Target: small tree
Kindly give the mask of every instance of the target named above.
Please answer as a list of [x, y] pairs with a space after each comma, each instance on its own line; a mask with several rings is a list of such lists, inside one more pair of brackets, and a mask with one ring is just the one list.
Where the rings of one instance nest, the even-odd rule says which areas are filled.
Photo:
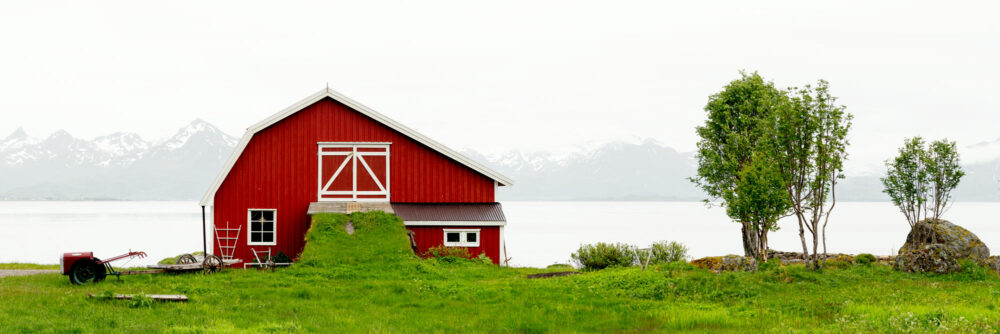
[[[711, 96], [705, 108], [708, 118], [703, 126], [698, 127], [696, 131], [700, 139], [697, 146], [696, 158], [698, 162], [697, 176], [690, 179], [713, 199], [722, 201], [722, 206], [729, 206], [729, 201], [740, 197], [735, 194], [736, 188], [741, 182], [741, 172], [752, 163], [755, 152], [760, 150], [761, 142], [767, 140], [768, 122], [777, 109], [787, 102], [785, 95], [770, 82], [766, 82], [759, 74], [741, 72], [741, 78], [731, 82], [720, 92]], [[741, 224], [744, 252], [746, 256], [761, 258], [759, 232], [766, 232], [772, 226], [756, 226], [754, 222], [741, 220], [739, 217], [729, 216]]]
[[907, 219], [911, 228], [926, 215], [925, 206], [927, 190], [927, 171], [924, 164], [927, 160], [925, 156], [926, 152], [922, 148], [926, 145], [921, 137], [916, 137], [904, 140], [904, 144], [899, 150], [899, 155], [892, 159], [886, 161], [887, 173], [881, 180], [885, 189], [882, 191], [889, 195], [894, 205], [898, 207]]
[[[789, 104], [777, 112], [773, 122], [770, 142], [776, 167], [780, 172], [788, 199], [799, 224], [799, 234], [803, 249], [803, 257], [811, 268], [821, 268], [825, 260], [827, 251], [825, 233], [830, 215], [836, 204], [835, 188], [838, 180], [842, 178], [843, 164], [847, 157], [847, 136], [853, 116], [845, 112], [845, 106], [836, 105], [836, 98], [830, 95], [827, 81], [820, 80], [815, 88], [809, 85], [802, 88], [789, 88], [791, 96]], [[807, 244], [806, 231], [811, 235], [812, 255]], [[823, 252], [822, 263], [818, 255], [818, 245], [822, 241]]]
[[[958, 184], [964, 173], [961, 168], [956, 143], [945, 140], [934, 141], [928, 147], [920, 136], [904, 140], [904, 145], [899, 150], [899, 155], [892, 159], [886, 161], [887, 173], [881, 180], [885, 188], [883, 192], [889, 195], [892, 201], [906, 217], [912, 232], [919, 221], [930, 218], [931, 223], [936, 223], [951, 204], [951, 193]], [[919, 236], [916, 240], [927, 240]]]
[[956, 142], [945, 140], [936, 141], [931, 143], [926, 155], [927, 163], [926, 161], [928, 181], [932, 188], [930, 193], [932, 197], [930, 202], [933, 204], [931, 214], [934, 221], [937, 221], [949, 207], [951, 200], [951, 192], [957, 186], [964, 174], [961, 166]]

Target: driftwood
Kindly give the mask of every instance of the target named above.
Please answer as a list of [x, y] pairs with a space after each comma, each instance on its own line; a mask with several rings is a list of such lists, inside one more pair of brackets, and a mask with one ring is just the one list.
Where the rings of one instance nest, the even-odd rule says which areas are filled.
[[[166, 295], [155, 294], [151, 295], [145, 295], [148, 297], [155, 300], [171, 301], [180, 302], [188, 301], [188, 297], [185, 295]], [[113, 299], [129, 300], [133, 299], [135, 295], [129, 294], [120, 294], [112, 296]], [[103, 298], [103, 296], [97, 295], [90, 293], [87, 294], [92, 298]]]
[[565, 272], [553, 272], [543, 273], [528, 275], [527, 277], [528, 279], [547, 278], [563, 276], [577, 275], [582, 273], [571, 271], [567, 271]]
[[150, 265], [146, 267], [152, 269], [157, 269], [170, 272], [200, 271], [204, 269], [204, 265], [200, 262], [196, 263], [180, 264], [164, 264]]

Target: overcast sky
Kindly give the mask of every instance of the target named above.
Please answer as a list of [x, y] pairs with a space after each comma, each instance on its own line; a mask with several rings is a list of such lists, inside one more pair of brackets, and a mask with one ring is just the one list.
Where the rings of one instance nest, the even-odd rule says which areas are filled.
[[355, 2], [334, 3], [278, 2], [102, 2], [69, 1], [60, 3], [13, 1], [0, 5], [0, 139], [20, 125], [37, 138], [62, 128], [85, 139], [118, 131], [135, 132], [150, 140], [162, 139], [197, 117], [239, 136], [246, 127], [320, 89], [326, 85], [450, 146], [494, 153], [513, 149], [565, 152], [609, 141], [652, 138], [683, 151], [694, 149], [694, 127], [703, 123], [706, 98], [738, 75], [739, 69], [756, 70], [782, 87], [828, 79], [834, 93], [855, 117], [851, 151], [857, 163], [877, 163], [892, 154], [905, 136], [949, 137], [964, 145], [1000, 138], [997, 102], [1000, 88], [1000, 9], [990, 3], [886, 1], [809, 1], [640, 3], [528, 2]]

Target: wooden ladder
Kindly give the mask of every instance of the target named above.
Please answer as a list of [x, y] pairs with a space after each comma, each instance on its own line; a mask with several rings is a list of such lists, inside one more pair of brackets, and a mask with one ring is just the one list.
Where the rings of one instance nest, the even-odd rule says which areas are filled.
[[[236, 228], [229, 228], [229, 223], [227, 220], [226, 224], [226, 228], [216, 228], [215, 231], [217, 241], [221, 254], [220, 254], [223, 260], [232, 260], [234, 255], [236, 246], [237, 246], [242, 226], [241, 224]], [[233, 232], [235, 232], [235, 236], [233, 236]]]

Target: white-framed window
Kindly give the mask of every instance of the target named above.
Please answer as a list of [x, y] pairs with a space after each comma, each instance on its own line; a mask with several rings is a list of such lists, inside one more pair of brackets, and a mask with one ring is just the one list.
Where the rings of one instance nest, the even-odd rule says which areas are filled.
[[480, 243], [480, 229], [444, 229], [444, 246], [451, 247], [479, 247]]
[[248, 214], [247, 245], [276, 245], [276, 209], [248, 209]]

